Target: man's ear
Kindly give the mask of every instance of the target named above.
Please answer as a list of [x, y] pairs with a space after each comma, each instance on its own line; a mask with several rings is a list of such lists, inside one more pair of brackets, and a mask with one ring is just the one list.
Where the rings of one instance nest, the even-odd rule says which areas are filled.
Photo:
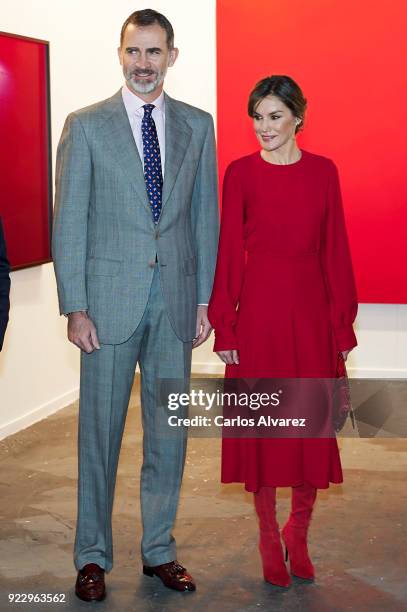
[[169, 67], [173, 66], [179, 54], [179, 49], [174, 47], [170, 52], [170, 56], [168, 66], [169, 64]]
[[118, 47], [117, 50], [119, 61], [122, 66], [122, 58], [121, 47]]

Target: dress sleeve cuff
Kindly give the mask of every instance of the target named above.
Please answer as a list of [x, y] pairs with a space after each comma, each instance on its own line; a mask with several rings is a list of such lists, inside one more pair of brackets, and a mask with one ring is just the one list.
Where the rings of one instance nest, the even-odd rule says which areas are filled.
[[221, 351], [238, 349], [238, 344], [237, 339], [234, 332], [232, 328], [221, 332], [215, 330], [215, 340], [213, 350], [215, 352]]
[[349, 350], [357, 346], [357, 341], [352, 324], [344, 327], [335, 328], [334, 332], [338, 351], [342, 351]]

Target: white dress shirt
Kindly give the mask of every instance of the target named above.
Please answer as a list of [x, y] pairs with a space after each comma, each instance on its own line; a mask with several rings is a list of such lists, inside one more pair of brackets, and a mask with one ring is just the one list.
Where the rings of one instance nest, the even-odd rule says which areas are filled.
[[[143, 106], [146, 102], [133, 93], [125, 84], [122, 88], [122, 96], [140, 158], [144, 167], [143, 145], [141, 124], [144, 116], [144, 111]], [[162, 174], [164, 179], [165, 157], [165, 104], [164, 91], [156, 99], [151, 102], [155, 106], [152, 112], [152, 116], [154, 120], [156, 128], [159, 143], [161, 160]]]

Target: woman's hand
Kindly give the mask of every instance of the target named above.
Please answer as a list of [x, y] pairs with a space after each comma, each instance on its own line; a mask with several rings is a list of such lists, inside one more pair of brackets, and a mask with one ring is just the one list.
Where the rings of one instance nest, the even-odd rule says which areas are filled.
[[345, 362], [347, 359], [347, 357], [350, 351], [351, 350], [344, 350], [346, 351], [342, 351], [342, 354]]
[[239, 361], [238, 350], [234, 349], [233, 350], [219, 351], [218, 350], [217, 354], [221, 360], [225, 363], [229, 365], [234, 364], [239, 364]]

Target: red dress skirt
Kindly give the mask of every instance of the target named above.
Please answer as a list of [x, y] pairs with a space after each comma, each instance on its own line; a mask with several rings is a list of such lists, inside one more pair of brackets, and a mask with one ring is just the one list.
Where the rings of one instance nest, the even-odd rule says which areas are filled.
[[[302, 157], [297, 163], [285, 165], [271, 164], [262, 159], [259, 152], [232, 162], [226, 171], [223, 190], [222, 219], [216, 273], [208, 311], [210, 321], [215, 330], [215, 351], [234, 349], [239, 350], [239, 364], [226, 366], [225, 378], [331, 378], [335, 376], [338, 352], [352, 348], [357, 344], [352, 325], [357, 313], [357, 298], [336, 166], [330, 159], [302, 150]], [[307, 438], [223, 437], [221, 481], [225, 483], [242, 481], [248, 491], [255, 491], [262, 486], [295, 486], [306, 482], [317, 488], [327, 488], [330, 482], [339, 483], [344, 481], [336, 437]]]

